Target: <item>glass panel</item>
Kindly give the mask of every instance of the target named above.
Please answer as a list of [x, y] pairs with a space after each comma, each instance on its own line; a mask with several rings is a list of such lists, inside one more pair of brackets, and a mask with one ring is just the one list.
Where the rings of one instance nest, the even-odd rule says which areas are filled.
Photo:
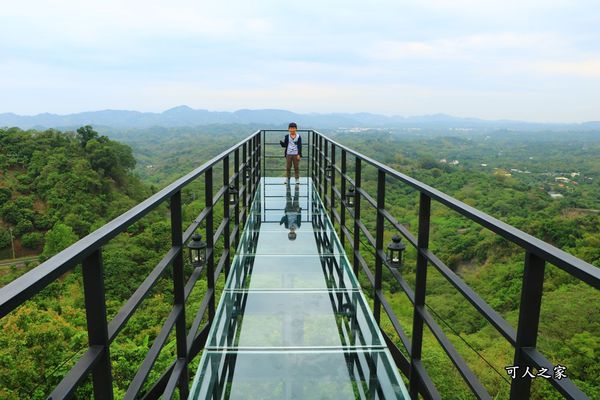
[[305, 183], [297, 184], [285, 184], [282, 182], [280, 183], [268, 183], [264, 185], [264, 199], [269, 198], [276, 197], [285, 199], [288, 198], [292, 200], [297, 197], [302, 197], [306, 198], [311, 190], [309, 185]]
[[237, 256], [232, 266], [227, 286], [228, 290], [270, 290], [275, 289], [298, 290], [320, 290], [359, 289], [356, 280], [344, 255], [330, 256], [307, 255], [295, 256], [289, 259], [283, 259], [279, 256], [267, 255], [249, 255]]
[[217, 318], [209, 336], [206, 348], [290, 348], [309, 347], [314, 349], [351, 347], [355, 348], [379, 346], [383, 345], [381, 337], [360, 293], [355, 291], [343, 292], [251, 292], [227, 292], [223, 294]]
[[194, 382], [190, 398], [281, 399], [408, 398], [406, 391], [342, 248], [338, 238], [310, 180], [303, 178], [300, 185], [283, 185], [284, 178], [265, 178], [259, 186], [229, 274]]
[[[287, 255], [310, 254], [338, 254], [343, 253], [343, 250], [331, 232], [307, 230], [294, 230], [271, 231], [265, 231], [261, 230], [257, 236], [255, 232], [248, 231], [244, 233], [243, 241], [254, 241], [257, 246], [242, 246], [237, 253], [242, 254], [253, 252], [260, 254], [274, 254]], [[262, 224], [263, 227], [268, 224]]]
[[386, 349], [373, 351], [326, 351], [314, 352], [302, 351], [280, 352], [219, 352], [207, 351], [203, 354], [201, 367], [198, 371], [190, 396], [200, 399], [214, 398], [223, 399], [409, 399], [406, 389], [389, 361], [391, 358]]
[[[284, 177], [264, 177], [263, 180], [265, 186], [267, 186], [275, 184], [282, 184], [282, 185], [288, 180]], [[313, 184], [309, 177], [302, 177], [302, 175], [299, 179], [299, 183], [305, 185], [309, 184]], [[295, 178], [293, 177], [292, 176], [291, 181], [292, 185], [295, 184]]]

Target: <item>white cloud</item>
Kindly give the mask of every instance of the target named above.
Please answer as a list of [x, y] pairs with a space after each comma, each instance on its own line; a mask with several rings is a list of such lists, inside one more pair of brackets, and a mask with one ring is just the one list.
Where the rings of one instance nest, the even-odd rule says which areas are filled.
[[445, 59], [449, 60], [469, 58], [475, 58], [483, 54], [490, 55], [500, 58], [510, 51], [526, 51], [529, 55], [546, 51], [554, 51], [565, 48], [566, 44], [563, 38], [552, 34], [501, 32], [496, 33], [480, 33], [462, 36], [448, 37], [426, 41], [412, 41], [386, 40], [375, 42], [371, 48], [365, 51], [366, 56], [378, 60], [395, 60], [417, 58]]
[[596, 58], [579, 61], [537, 61], [526, 64], [519, 65], [522, 69], [537, 73], [554, 76], [564, 76], [588, 78], [600, 78], [600, 58]]
[[[258, 108], [263, 107], [290, 108], [300, 111], [366, 111], [413, 114], [440, 112], [477, 116], [517, 117], [529, 108], [528, 120], [574, 115], [581, 109], [581, 119], [590, 118], [589, 104], [600, 104], [600, 29], [593, 18], [600, 10], [597, 0], [558, 0], [550, 3], [540, 0], [454, 0], [377, 0], [370, 2], [355, 0], [284, 2], [273, 0], [240, 1], [156, 0], [53, 1], [21, 0], [4, 3], [0, 9], [0, 86], [6, 91], [0, 100], [0, 110], [30, 113], [49, 111], [71, 112], [102, 108], [138, 108], [158, 111], [182, 103], [210, 109]], [[566, 108], [561, 114], [553, 104]]]

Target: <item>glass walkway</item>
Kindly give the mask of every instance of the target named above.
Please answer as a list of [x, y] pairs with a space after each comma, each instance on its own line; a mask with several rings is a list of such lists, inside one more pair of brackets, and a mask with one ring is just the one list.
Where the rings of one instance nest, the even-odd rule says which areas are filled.
[[192, 387], [190, 399], [407, 399], [408, 394], [379, 331], [338, 238], [310, 179], [302, 178], [298, 184], [286, 184], [283, 178], [263, 178], [255, 198], [222, 295]]

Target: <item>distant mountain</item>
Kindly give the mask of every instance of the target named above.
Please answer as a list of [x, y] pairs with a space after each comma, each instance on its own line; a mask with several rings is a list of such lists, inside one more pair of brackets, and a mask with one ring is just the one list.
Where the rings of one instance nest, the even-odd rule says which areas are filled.
[[536, 130], [600, 130], [600, 120], [578, 124], [565, 124], [535, 123], [506, 120], [493, 121], [474, 118], [464, 118], [441, 114], [403, 117], [366, 113], [334, 113], [322, 114], [316, 113], [300, 114], [285, 110], [273, 109], [262, 109], [256, 110], [244, 109], [230, 112], [195, 109], [182, 105], [159, 113], [119, 110], [107, 110], [61, 115], [45, 113], [32, 116], [23, 116], [12, 113], [0, 114], [0, 127], [19, 127], [24, 129], [35, 128], [45, 128], [70, 129], [84, 125], [104, 126], [115, 128], [147, 128], [156, 126], [167, 127], [187, 127], [211, 124], [261, 124], [287, 127], [287, 122], [294, 121], [302, 128], [370, 127], [374, 128], [383, 127], [458, 128]]

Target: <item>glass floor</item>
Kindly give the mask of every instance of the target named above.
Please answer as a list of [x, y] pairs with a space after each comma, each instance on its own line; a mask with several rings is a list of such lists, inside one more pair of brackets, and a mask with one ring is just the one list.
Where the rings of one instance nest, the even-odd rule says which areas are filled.
[[252, 205], [248, 220], [230, 270], [190, 393], [192, 399], [410, 399], [336, 234], [310, 179], [301, 177], [299, 184], [286, 184], [283, 178], [263, 178]]

